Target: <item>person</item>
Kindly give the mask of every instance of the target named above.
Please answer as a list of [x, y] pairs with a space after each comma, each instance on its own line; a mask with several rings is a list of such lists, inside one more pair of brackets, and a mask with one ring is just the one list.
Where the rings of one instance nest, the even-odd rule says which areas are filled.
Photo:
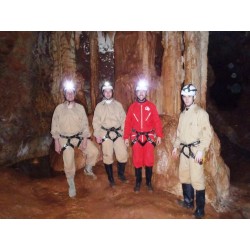
[[114, 162], [113, 156], [114, 152], [117, 160], [118, 177], [123, 183], [127, 183], [128, 181], [124, 174], [128, 156], [126, 147], [124, 142], [123, 135], [124, 123], [126, 114], [121, 103], [117, 101], [113, 98], [113, 93], [114, 89], [110, 82], [106, 81], [103, 85], [101, 89], [103, 96], [103, 100], [99, 103], [97, 105], [95, 109], [93, 119], [93, 123], [94, 135], [96, 138], [97, 143], [102, 144], [103, 160], [108, 179], [111, 187], [115, 187], [115, 183], [113, 175], [113, 164]]
[[174, 147], [172, 154], [173, 157], [177, 158], [178, 154], [178, 149], [180, 149], [179, 178], [182, 185], [183, 196], [184, 200], [178, 203], [183, 207], [193, 209], [194, 207], [194, 190], [196, 190], [196, 209], [194, 213], [196, 218], [201, 218], [205, 215], [204, 211], [205, 203], [205, 180], [203, 163], [203, 158], [209, 147], [212, 137], [212, 129], [209, 120], [209, 116], [207, 112], [196, 104], [194, 102], [197, 90], [195, 86], [191, 83], [184, 86], [181, 91], [182, 100], [183, 100], [185, 108], [181, 113], [179, 119]]
[[75, 170], [74, 147], [78, 147], [86, 156], [86, 166], [84, 170], [85, 175], [91, 176], [94, 180], [96, 177], [91, 168], [96, 164], [99, 152], [97, 148], [92, 141], [88, 139], [91, 135], [89, 129], [89, 125], [85, 110], [83, 106], [75, 102], [76, 89], [73, 81], [66, 81], [64, 84], [64, 95], [66, 99], [64, 103], [60, 104], [55, 108], [52, 119], [51, 130], [52, 137], [54, 138], [55, 150], [58, 154], [63, 153], [64, 170], [67, 180], [69, 187], [69, 197], [75, 197], [76, 195], [75, 183], [74, 182]]
[[148, 83], [144, 80], [140, 80], [136, 87], [136, 101], [130, 105], [126, 118], [125, 122], [124, 137], [126, 146], [129, 147], [129, 139], [131, 139], [132, 147], [132, 153], [133, 163], [135, 170], [135, 176], [136, 178], [134, 190], [137, 194], [139, 192], [142, 180], [142, 167], [145, 167], [146, 180], [146, 184], [148, 191], [153, 192], [153, 189], [151, 181], [152, 175], [152, 170], [154, 163], [154, 146], [161, 144], [161, 139], [163, 135], [162, 130], [162, 124], [155, 105], [151, 102], [146, 99], [148, 88]]

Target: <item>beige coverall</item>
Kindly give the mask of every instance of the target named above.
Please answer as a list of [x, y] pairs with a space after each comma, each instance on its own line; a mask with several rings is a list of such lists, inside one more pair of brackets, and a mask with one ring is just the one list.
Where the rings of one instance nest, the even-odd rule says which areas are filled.
[[[177, 129], [177, 134], [176, 139], [174, 143], [174, 148], [182, 148], [181, 143], [188, 144], [195, 142], [199, 140], [201, 142], [196, 147], [192, 146], [191, 149], [195, 156], [197, 151], [202, 151], [203, 156], [208, 149], [212, 138], [212, 131], [209, 119], [208, 113], [196, 104], [194, 104], [188, 109], [183, 111], [180, 115], [179, 121]], [[205, 190], [205, 181], [204, 170], [203, 166], [196, 162], [192, 157], [188, 158], [182, 153], [180, 156], [179, 177], [181, 183], [191, 184], [195, 190]], [[187, 146], [184, 150], [185, 154], [190, 154]]]
[[[127, 149], [124, 142], [123, 135], [124, 125], [126, 114], [121, 103], [113, 99], [110, 103], [106, 103], [106, 99], [97, 104], [94, 114], [93, 121], [94, 136], [104, 138], [107, 133], [108, 132], [101, 128], [102, 126], [107, 129], [109, 129], [113, 127], [116, 128], [122, 127], [118, 132], [122, 135], [119, 137], [114, 142], [109, 139], [105, 139], [102, 144], [103, 158], [104, 164], [112, 164], [114, 160], [113, 159], [113, 152], [115, 152], [116, 157], [117, 161], [122, 163], [126, 163], [128, 158]], [[111, 139], [115, 138], [118, 135], [114, 132], [110, 132]]]
[[[85, 110], [83, 106], [77, 103], [70, 109], [68, 107], [67, 102], [58, 105], [55, 110], [53, 116], [52, 121], [51, 132], [53, 139], [59, 139], [59, 142], [62, 147], [66, 144], [67, 140], [66, 138], [61, 138], [60, 135], [66, 136], [70, 136], [74, 135], [78, 133], [83, 133], [79, 136], [87, 138], [90, 137], [89, 125]], [[63, 152], [64, 170], [67, 178], [74, 177], [75, 173], [75, 169], [74, 150], [71, 146], [68, 146]], [[87, 146], [83, 153], [86, 154], [86, 165], [94, 166], [96, 164], [99, 152], [97, 148], [92, 141], [88, 139], [87, 142]], [[79, 141], [80, 140], [74, 138], [69, 141], [76, 147]]]

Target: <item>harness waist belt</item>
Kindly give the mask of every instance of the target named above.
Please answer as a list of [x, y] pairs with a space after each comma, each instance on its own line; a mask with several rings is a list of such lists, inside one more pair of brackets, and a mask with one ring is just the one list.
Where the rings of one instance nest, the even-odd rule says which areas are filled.
[[80, 132], [74, 135], [70, 136], [61, 135], [60, 133], [60, 137], [63, 138], [67, 139], [67, 141], [65, 145], [63, 146], [62, 151], [63, 151], [69, 146], [73, 148], [74, 148], [74, 146], [71, 142], [70, 143], [71, 139], [75, 138], [79, 140], [77, 146], [78, 147], [79, 147], [83, 139], [83, 137], [79, 135], [82, 135], [82, 132]]
[[[191, 147], [194, 147], [200, 144], [200, 140], [198, 140], [192, 143], [188, 144], [181, 143], [180, 145], [183, 146], [180, 153], [182, 153], [188, 158], [192, 157], [193, 158], [195, 159], [195, 156], [191, 149]], [[187, 147], [189, 151], [187, 155], [184, 151], [184, 149]]]
[[[152, 144], [155, 148], [156, 144], [155, 141], [152, 140], [149, 135], [150, 133], [154, 133], [154, 130], [149, 131], [145, 132], [139, 132], [134, 129], [131, 130], [136, 133], [136, 136], [134, 140], [132, 140], [131, 145], [132, 143], [132, 147], [136, 142], [139, 142], [140, 145], [143, 146], [148, 142]], [[143, 135], [146, 137], [146, 141], [142, 142], [139, 138], [142, 134]]]
[[[102, 142], [103, 142], [107, 139], [109, 139], [113, 141], [114, 142], [120, 137], [122, 137], [122, 135], [117, 131], [121, 130], [121, 126], [117, 128], [113, 127], [112, 127], [108, 129], [102, 126], [101, 127], [102, 129], [108, 132], [106, 134], [104, 137], [103, 139], [102, 137]], [[112, 139], [110, 136], [110, 133], [113, 132], [116, 134], [116, 137]]]

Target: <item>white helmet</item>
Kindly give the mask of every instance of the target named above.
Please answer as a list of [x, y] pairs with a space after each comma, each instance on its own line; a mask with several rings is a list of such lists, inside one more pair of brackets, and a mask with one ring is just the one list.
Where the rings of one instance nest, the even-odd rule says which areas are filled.
[[196, 96], [196, 91], [197, 91], [196, 87], [192, 84], [191, 83], [186, 85], [182, 88], [181, 93], [181, 95], [184, 96]]
[[64, 92], [76, 92], [76, 87], [73, 81], [72, 80], [70, 81], [68, 80], [63, 83], [63, 88]]
[[148, 82], [145, 80], [141, 80], [137, 83], [136, 90], [136, 91], [141, 90], [147, 91], [148, 89]]
[[106, 81], [105, 81], [102, 87], [102, 93], [103, 91], [108, 89], [113, 90], [113, 87], [110, 82]]

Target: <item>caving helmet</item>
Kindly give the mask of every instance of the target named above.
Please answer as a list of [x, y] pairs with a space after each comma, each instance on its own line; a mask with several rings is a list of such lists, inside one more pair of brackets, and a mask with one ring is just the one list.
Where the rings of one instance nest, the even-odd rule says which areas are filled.
[[184, 96], [196, 96], [196, 92], [197, 90], [195, 86], [192, 84], [190, 83], [184, 86], [183, 87], [181, 91], [181, 95]]
[[147, 91], [148, 89], [148, 82], [145, 80], [139, 80], [139, 81], [136, 86], [136, 91], [142, 90]]

